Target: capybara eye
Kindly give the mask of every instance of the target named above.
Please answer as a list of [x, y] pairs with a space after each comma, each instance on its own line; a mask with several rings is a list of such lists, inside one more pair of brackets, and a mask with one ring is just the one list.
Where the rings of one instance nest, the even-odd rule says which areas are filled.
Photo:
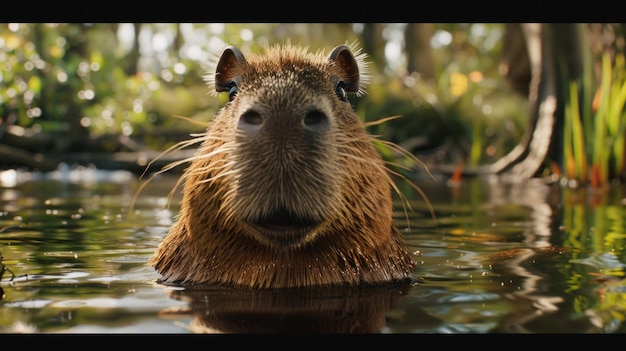
[[347, 101], [347, 95], [342, 83], [339, 83], [336, 88], [335, 92], [339, 99], [343, 101]]
[[258, 112], [251, 110], [249, 110], [242, 114], [239, 121], [239, 124], [258, 125], [262, 124], [263, 120], [261, 116]]
[[237, 85], [234, 83], [233, 82], [229, 90], [229, 100], [231, 100], [232, 101], [235, 97], [237, 95], [238, 89]]
[[327, 117], [325, 114], [318, 110], [314, 110], [307, 113], [304, 118], [304, 122], [305, 126], [318, 126], [323, 124], [327, 122]]

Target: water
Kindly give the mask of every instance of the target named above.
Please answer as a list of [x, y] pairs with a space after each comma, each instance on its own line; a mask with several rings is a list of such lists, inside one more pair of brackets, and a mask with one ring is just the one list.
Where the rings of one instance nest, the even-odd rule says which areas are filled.
[[134, 175], [124, 172], [108, 172], [88, 169], [64, 169], [50, 174], [0, 172], [0, 250], [4, 270], [0, 283], [3, 293], [0, 302], [0, 331], [5, 333], [28, 332], [53, 333], [160, 333], [265, 332], [281, 331], [399, 333], [622, 333], [626, 331], [625, 229], [624, 186], [614, 184], [605, 192], [563, 188], [536, 180], [521, 184], [511, 184], [487, 178], [470, 178], [455, 186], [443, 180], [423, 180], [418, 183], [428, 196], [437, 220], [421, 197], [400, 181], [412, 211], [403, 211], [403, 203], [398, 196], [396, 220], [405, 233], [417, 261], [416, 284], [367, 289], [305, 289], [272, 291], [216, 288], [193, 292], [157, 284], [158, 275], [146, 263], [178, 213], [178, 193], [169, 194], [177, 179], [164, 175], [152, 181], [141, 193], [129, 215], [129, 207], [140, 184]]

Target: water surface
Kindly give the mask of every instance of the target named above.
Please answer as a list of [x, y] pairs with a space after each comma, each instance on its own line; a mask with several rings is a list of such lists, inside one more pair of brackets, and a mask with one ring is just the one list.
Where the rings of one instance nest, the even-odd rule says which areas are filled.
[[417, 283], [370, 289], [329, 288], [273, 290], [251, 290], [214, 287], [193, 291], [157, 284], [158, 275], [146, 263], [172, 223], [179, 208], [179, 193], [171, 193], [177, 178], [161, 175], [142, 190], [131, 212], [129, 208], [140, 183], [131, 173], [79, 168], [41, 174], [3, 172], [0, 176], [0, 249], [4, 270], [0, 284], [3, 293], [0, 302], [0, 331], [6, 333], [25, 332], [58, 333], [196, 333], [302, 331], [306, 332], [377, 333], [622, 333], [626, 331], [625, 229], [624, 186], [615, 184], [605, 191], [565, 188], [536, 179], [519, 185], [488, 178], [471, 178], [453, 186], [443, 179], [419, 181], [433, 208], [414, 191], [400, 183], [407, 201], [397, 198], [396, 221], [405, 234], [418, 264], [415, 274]]

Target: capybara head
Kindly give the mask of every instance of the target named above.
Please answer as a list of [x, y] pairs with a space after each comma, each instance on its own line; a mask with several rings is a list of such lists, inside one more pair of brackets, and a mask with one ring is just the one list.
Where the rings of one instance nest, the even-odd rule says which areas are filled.
[[404, 240], [392, 221], [392, 180], [382, 159], [373, 144], [374, 137], [369, 135], [348, 101], [348, 95], [358, 95], [363, 92], [364, 55], [345, 45], [337, 46], [327, 55], [287, 44], [268, 47], [263, 55], [245, 55], [235, 47], [227, 47], [213, 64], [214, 70], [207, 78], [217, 92], [228, 93], [229, 100], [197, 141], [202, 143], [181, 178], [184, 182], [181, 209], [175, 223], [159, 247], [151, 262], [166, 283], [199, 284], [221, 284], [262, 288], [350, 284], [378, 284], [411, 278], [414, 266]]

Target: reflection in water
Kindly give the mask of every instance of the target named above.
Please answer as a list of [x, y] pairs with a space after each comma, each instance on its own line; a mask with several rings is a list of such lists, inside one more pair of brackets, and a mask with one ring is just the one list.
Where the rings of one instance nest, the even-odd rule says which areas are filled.
[[386, 315], [394, 306], [399, 298], [405, 295], [410, 287], [409, 283], [375, 287], [323, 287], [262, 290], [214, 286], [201, 289], [187, 290], [165, 289], [172, 298], [188, 302], [193, 319], [188, 327], [190, 331], [197, 333], [282, 333], [286, 332], [327, 333], [379, 333], [386, 323]]
[[[563, 188], [556, 184], [545, 183], [540, 178], [521, 183], [504, 183], [500, 180], [488, 181], [489, 206], [509, 206], [517, 204], [527, 207], [530, 211], [521, 240], [522, 246], [485, 256], [492, 266], [493, 272], [512, 278], [510, 284], [518, 287], [503, 294], [512, 304], [513, 310], [491, 332], [579, 332], [586, 333], [623, 331], [626, 312], [626, 290], [620, 289], [624, 284], [625, 252], [626, 240], [624, 220], [623, 184], [604, 189], [581, 188], [577, 189]], [[568, 320], [570, 324], [562, 324], [560, 320]]]
[[[420, 291], [440, 291], [438, 300], [421, 298], [411, 300], [446, 322], [434, 332], [444, 332], [571, 333], [617, 332], [625, 330], [625, 290], [620, 290], [626, 265], [625, 248], [626, 243], [623, 186], [614, 185], [604, 190], [570, 189], [538, 179], [517, 184], [495, 177], [468, 179], [457, 185], [439, 182], [421, 184], [438, 215], [438, 225], [432, 229], [426, 224], [424, 212], [418, 204], [413, 221], [418, 229], [409, 231], [408, 238], [412, 246], [421, 253], [418, 273], [425, 277]], [[449, 303], [456, 294], [463, 298], [456, 308]], [[452, 328], [450, 322], [464, 314], [463, 323]], [[471, 295], [486, 303], [470, 303]], [[399, 301], [399, 309], [404, 307], [404, 301]], [[446, 307], [434, 308], [444, 303]]]
[[558, 223], [558, 196], [560, 189], [557, 185], [549, 184], [542, 179], [532, 179], [524, 182], [504, 183], [498, 177], [489, 182], [490, 188], [490, 196], [489, 203], [494, 206], [515, 204], [524, 206], [530, 209], [530, 225], [525, 226], [522, 238], [525, 248], [513, 250], [509, 258], [500, 268], [509, 272], [506, 273], [520, 278], [519, 288], [506, 294], [507, 298], [513, 301], [524, 299], [530, 301], [530, 304], [520, 304], [530, 309], [524, 313], [517, 311], [505, 318], [499, 328], [506, 332], [531, 332], [526, 325], [536, 318], [559, 310], [559, 305], [565, 301], [562, 297], [547, 294], [541, 286], [546, 277], [532, 270], [535, 265], [529, 267], [525, 263], [532, 262], [543, 256], [548, 256], [561, 253], [562, 249], [552, 244], [551, 239], [555, 229], [553, 224]]
[[547, 247], [551, 246], [550, 239], [554, 230], [555, 216], [559, 211], [558, 207], [560, 202], [560, 187], [556, 184], [550, 184], [542, 179], [536, 178], [524, 182], [506, 183], [497, 177], [493, 177], [488, 180], [489, 190], [489, 197], [488, 202], [491, 206], [520, 205], [527, 207], [531, 211], [530, 216], [530, 225], [525, 227], [524, 236], [524, 241], [533, 247]]

